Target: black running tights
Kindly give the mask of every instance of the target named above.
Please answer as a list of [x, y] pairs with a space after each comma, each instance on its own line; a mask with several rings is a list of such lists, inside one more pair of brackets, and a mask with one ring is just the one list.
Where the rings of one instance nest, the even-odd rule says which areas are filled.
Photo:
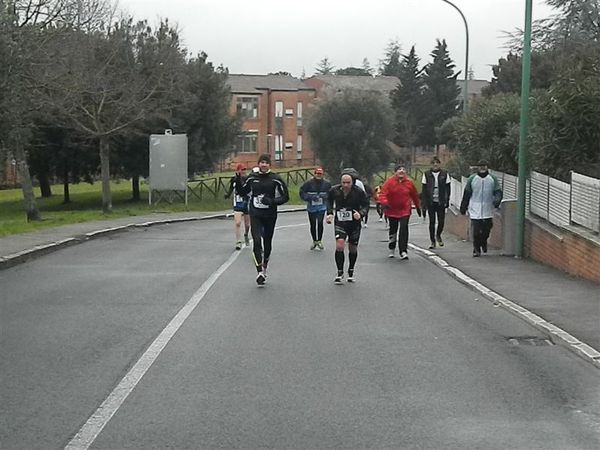
[[251, 232], [253, 240], [253, 252], [257, 271], [261, 271], [263, 260], [268, 262], [272, 249], [272, 243], [277, 217], [267, 217], [251, 216]]

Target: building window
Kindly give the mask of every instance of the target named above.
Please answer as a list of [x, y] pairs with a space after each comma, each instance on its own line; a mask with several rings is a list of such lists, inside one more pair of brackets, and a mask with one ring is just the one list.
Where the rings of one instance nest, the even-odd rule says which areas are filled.
[[257, 132], [249, 132], [238, 135], [235, 142], [235, 151], [239, 153], [257, 153]]
[[258, 97], [237, 97], [236, 100], [237, 112], [244, 120], [249, 119], [256, 119], [258, 116]]
[[296, 155], [296, 159], [300, 160], [302, 159], [303, 141], [303, 137], [302, 135], [298, 135], [297, 138]]
[[275, 160], [278, 161], [283, 160], [283, 136], [281, 135], [275, 135]]
[[302, 126], [303, 122], [303, 113], [302, 115], [303, 109], [303, 104], [302, 102], [298, 102], [297, 105], [297, 126]]
[[294, 111], [293, 113], [293, 109], [289, 108], [290, 109], [285, 109], [285, 113], [286, 117], [293, 117]]
[[275, 117], [283, 117], [284, 108], [283, 106], [283, 102], [281, 101], [276, 101], [275, 104]]

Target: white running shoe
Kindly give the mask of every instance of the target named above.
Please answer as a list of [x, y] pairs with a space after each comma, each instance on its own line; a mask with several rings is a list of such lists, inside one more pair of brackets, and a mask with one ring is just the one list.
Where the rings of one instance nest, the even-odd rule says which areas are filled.
[[407, 252], [401, 252], [400, 255], [400, 259], [403, 260], [407, 260], [409, 259], [408, 256]]
[[348, 274], [347, 283], [354, 283], [355, 281], [354, 273], [353, 269], [351, 272], [349, 269]]
[[388, 254], [388, 258], [394, 258], [395, 256], [395, 251], [394, 249], [390, 249]]
[[343, 283], [343, 274], [339, 274], [335, 277], [334, 282], [335, 284], [340, 285]]
[[266, 282], [266, 278], [263, 272], [259, 272], [256, 278], [256, 282], [258, 286], [264, 286], [265, 282]]
[[235, 249], [237, 250], [241, 250], [242, 248], [242, 241], [237, 241], [236, 244]]

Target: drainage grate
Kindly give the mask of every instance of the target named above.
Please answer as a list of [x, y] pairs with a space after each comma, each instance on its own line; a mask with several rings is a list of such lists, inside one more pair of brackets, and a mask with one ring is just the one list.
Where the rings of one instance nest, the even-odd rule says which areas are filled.
[[554, 345], [552, 341], [546, 338], [533, 336], [519, 336], [515, 337], [511, 337], [507, 338], [509, 343], [515, 346], [525, 345], [532, 346], [550, 346]]

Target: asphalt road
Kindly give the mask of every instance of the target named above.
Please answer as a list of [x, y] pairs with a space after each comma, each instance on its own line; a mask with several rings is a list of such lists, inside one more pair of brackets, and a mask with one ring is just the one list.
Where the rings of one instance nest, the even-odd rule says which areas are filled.
[[[2, 288], [0, 366], [2, 377], [0, 444], [1, 449], [61, 449], [71, 442], [74, 448], [122, 449], [274, 448], [278, 449], [357, 448], [474, 449], [600, 449], [600, 396], [598, 371], [559, 346], [545, 345], [539, 332], [502, 309], [496, 308], [413, 252], [409, 261], [387, 259], [386, 232], [377, 221], [363, 231], [354, 285], [334, 286], [332, 226], [326, 227], [325, 252], [309, 252], [310, 239], [304, 213], [280, 215], [267, 287], [256, 288], [249, 248], [235, 253], [231, 220], [193, 222], [131, 230], [65, 249], [0, 272]], [[94, 436], [84, 444], [71, 438], [88, 433]], [[116, 400], [98, 409], [108, 397]]]

